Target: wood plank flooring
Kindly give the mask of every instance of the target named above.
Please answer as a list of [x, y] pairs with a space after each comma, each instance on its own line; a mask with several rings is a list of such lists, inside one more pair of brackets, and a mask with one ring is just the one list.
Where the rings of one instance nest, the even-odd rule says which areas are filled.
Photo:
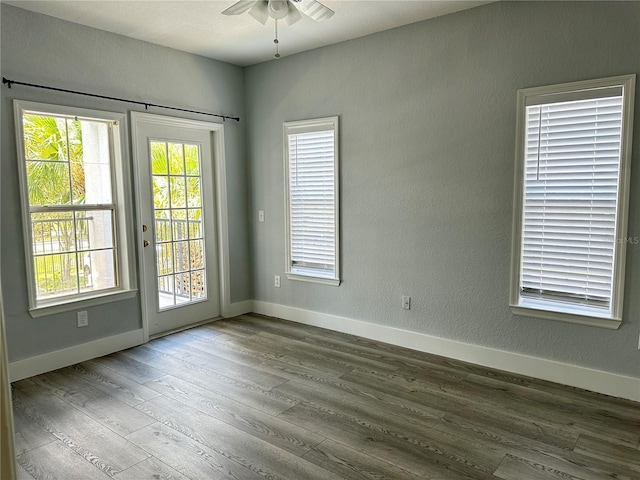
[[12, 384], [19, 479], [82, 480], [101, 479], [131, 480], [288, 479], [292, 480], [323, 479], [553, 480], [640, 479], [640, 404], [434, 356], [352, 336], [257, 315], [247, 315], [219, 321], [151, 341], [144, 345]]

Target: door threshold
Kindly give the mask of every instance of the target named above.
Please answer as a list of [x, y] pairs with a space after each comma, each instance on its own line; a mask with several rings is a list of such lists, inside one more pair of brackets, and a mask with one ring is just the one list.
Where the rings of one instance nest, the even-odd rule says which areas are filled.
[[200, 326], [213, 322], [214, 321], [221, 320], [225, 317], [219, 316], [215, 317], [198, 322], [163, 332], [152, 335], [149, 336], [149, 340], [152, 340], [183, 331]]

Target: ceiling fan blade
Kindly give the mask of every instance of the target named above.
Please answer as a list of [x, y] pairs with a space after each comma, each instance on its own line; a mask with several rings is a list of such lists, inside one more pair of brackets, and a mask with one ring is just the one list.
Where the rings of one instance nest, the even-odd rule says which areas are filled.
[[285, 18], [285, 24], [288, 26], [292, 25], [298, 21], [302, 18], [302, 16], [298, 10], [294, 7], [292, 5], [289, 9], [288, 15]]
[[257, 20], [264, 25], [267, 21], [269, 17], [268, 2], [262, 0], [258, 0], [260, 1], [255, 2], [253, 6], [249, 11], [249, 14]]
[[319, 21], [325, 20], [331, 17], [335, 12], [329, 8], [315, 0], [292, 0], [292, 4], [301, 12], [307, 16], [314, 20]]
[[247, 11], [253, 7], [259, 0], [241, 0], [239, 1], [223, 11], [222, 14], [227, 15], [236, 15], [241, 14]]

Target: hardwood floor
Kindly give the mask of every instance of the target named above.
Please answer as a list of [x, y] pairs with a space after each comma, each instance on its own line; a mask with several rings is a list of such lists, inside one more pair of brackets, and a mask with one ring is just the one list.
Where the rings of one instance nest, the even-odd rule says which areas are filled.
[[105, 479], [128, 480], [291, 479], [472, 479], [539, 480], [564, 479], [640, 479], [640, 404], [442, 358], [352, 336], [256, 315], [246, 315], [233, 319], [220, 321], [152, 341], [145, 345], [14, 383], [13, 394], [19, 479], [78, 480]]

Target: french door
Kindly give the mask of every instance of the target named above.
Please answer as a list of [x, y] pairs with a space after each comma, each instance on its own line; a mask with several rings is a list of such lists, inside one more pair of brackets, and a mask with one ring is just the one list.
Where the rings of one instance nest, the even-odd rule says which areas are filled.
[[206, 124], [156, 115], [133, 113], [134, 133], [133, 141], [136, 152], [136, 178], [138, 197], [140, 255], [143, 313], [149, 336], [182, 328], [220, 315], [219, 267], [217, 258], [216, 205], [213, 164], [212, 133]]

